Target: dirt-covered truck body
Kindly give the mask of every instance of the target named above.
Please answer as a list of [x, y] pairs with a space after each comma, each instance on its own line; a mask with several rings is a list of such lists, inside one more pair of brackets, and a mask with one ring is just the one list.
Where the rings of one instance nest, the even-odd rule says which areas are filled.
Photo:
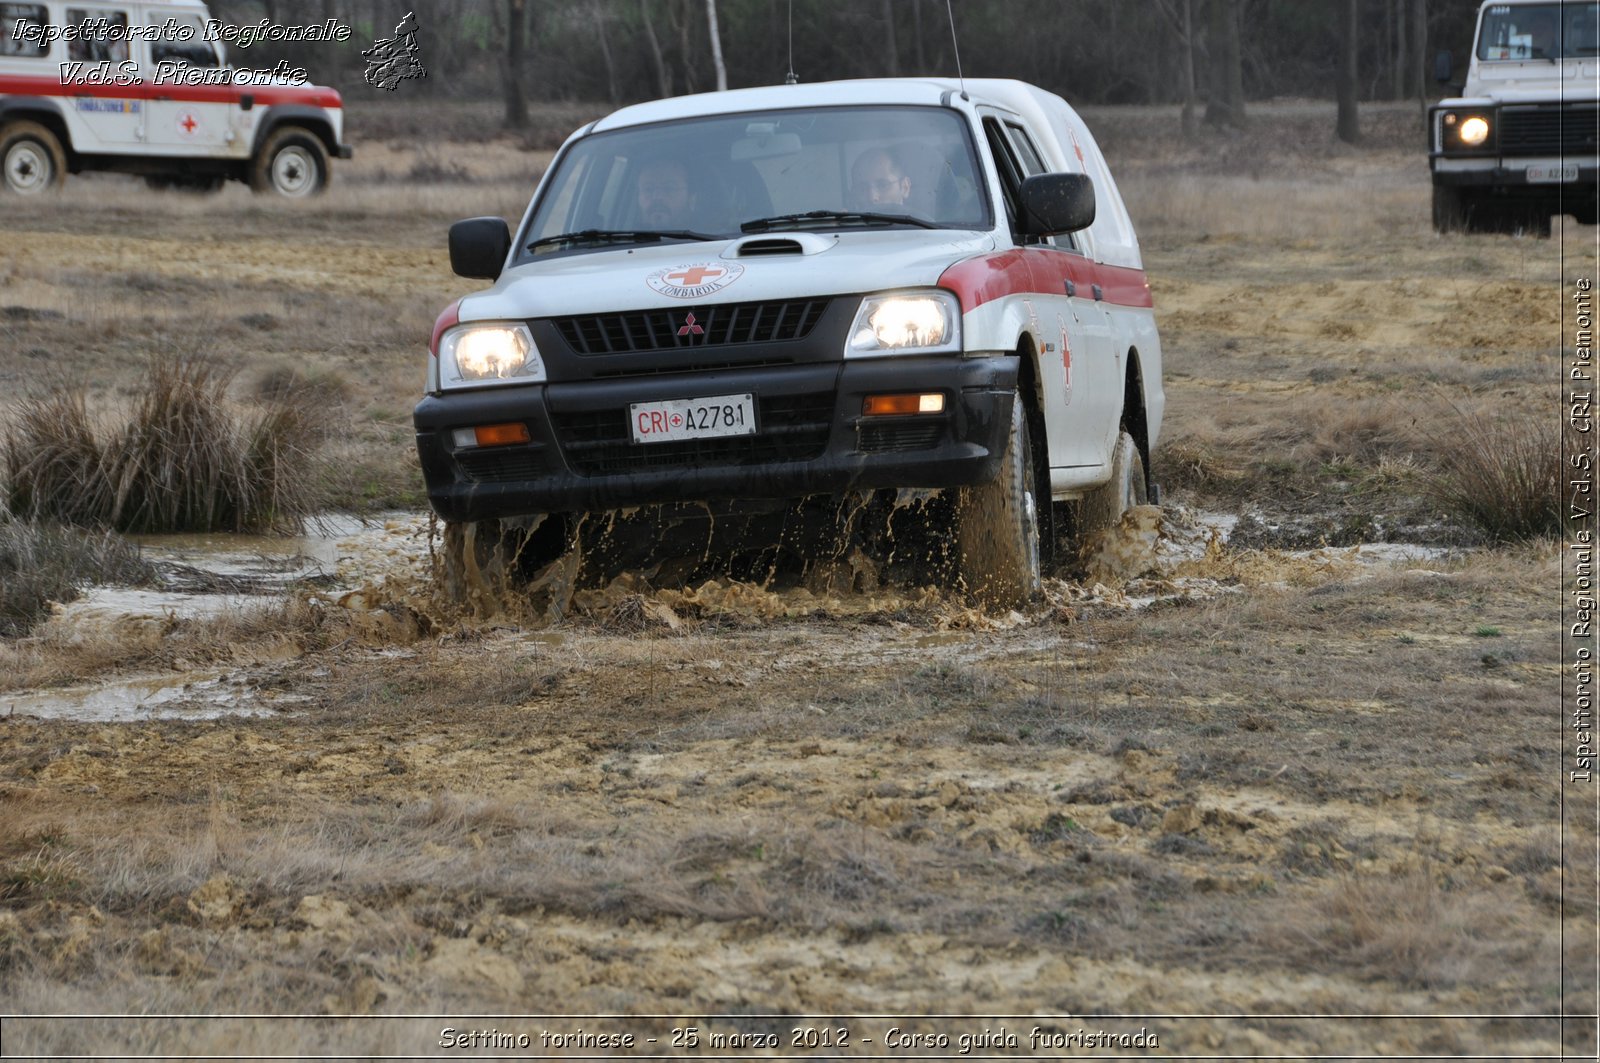
[[[1549, 233], [1551, 215], [1570, 214], [1585, 224], [1595, 224], [1600, 175], [1600, 144], [1597, 140], [1597, 103], [1600, 99], [1600, 4], [1590, 0], [1503, 0], [1482, 5], [1462, 95], [1444, 100], [1429, 110], [1434, 225], [1440, 231]], [[1448, 68], [1438, 71], [1447, 80]]]
[[452, 228], [451, 253], [456, 272], [496, 282], [448, 307], [434, 328], [426, 395], [415, 411], [418, 445], [432, 507], [454, 524], [683, 502], [782, 502], [815, 495], [948, 488], [961, 498], [951, 517], [967, 584], [996, 588], [995, 598], [1024, 598], [1039, 581], [1039, 528], [1052, 500], [1081, 500], [1104, 521], [1146, 495], [1148, 461], [1163, 415], [1160, 347], [1134, 228], [1092, 135], [1064, 100], [1019, 82], [925, 79], [771, 87], [673, 99], [626, 108], [574, 134], [552, 163], [514, 237], [501, 219], [474, 219]]

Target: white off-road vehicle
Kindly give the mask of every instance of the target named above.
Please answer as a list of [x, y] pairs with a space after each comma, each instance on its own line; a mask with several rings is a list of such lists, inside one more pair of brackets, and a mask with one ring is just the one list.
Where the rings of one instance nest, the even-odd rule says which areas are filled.
[[199, 0], [0, 0], [0, 192], [26, 196], [58, 188], [69, 173], [103, 169], [144, 175], [152, 186], [212, 191], [229, 179], [245, 181], [258, 191], [298, 197], [320, 192], [329, 181], [329, 157], [350, 158], [352, 149], [343, 143], [343, 103], [336, 89], [301, 83], [305, 72], [238, 70], [228, 67], [217, 25]]
[[[1600, 175], [1597, 105], [1600, 101], [1600, 4], [1592, 0], [1495, 0], [1482, 5], [1466, 80], [1459, 97], [1445, 100], [1430, 109], [1430, 160], [1433, 184], [1433, 223], [1438, 231], [1549, 233], [1551, 215], [1570, 214], [1584, 224], [1596, 223]], [[1440, 81], [1451, 79], [1449, 55], [1440, 53], [1437, 74]]]
[[1058, 515], [1081, 527], [1107, 525], [1148, 494], [1148, 467], [1164, 407], [1160, 346], [1135, 231], [1099, 148], [1078, 115], [1059, 97], [1016, 81], [909, 79], [774, 86], [664, 100], [625, 108], [574, 133], [555, 157], [514, 234], [502, 218], [469, 219], [451, 228], [450, 255], [457, 274], [496, 282], [453, 303], [436, 321], [424, 397], [414, 414], [430, 503], [446, 523], [446, 560], [458, 576], [488, 562], [542, 563], [567, 544], [580, 515], [608, 512], [607, 535], [621, 535], [617, 513], [653, 512], [643, 536], [661, 544], [690, 524], [743, 537], [752, 550], [807, 543], [806, 509], [892, 512], [938, 488], [945, 505], [922, 508], [922, 529], [947, 548], [950, 577], [991, 603], [1015, 604], [1036, 593]]

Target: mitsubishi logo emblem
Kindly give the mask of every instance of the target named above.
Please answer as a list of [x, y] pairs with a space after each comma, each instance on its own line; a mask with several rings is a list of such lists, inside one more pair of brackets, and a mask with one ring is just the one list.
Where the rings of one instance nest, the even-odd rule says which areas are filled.
[[695, 315], [692, 312], [686, 315], [685, 322], [677, 331], [677, 336], [698, 335], [703, 335], [704, 331], [703, 327], [696, 323]]

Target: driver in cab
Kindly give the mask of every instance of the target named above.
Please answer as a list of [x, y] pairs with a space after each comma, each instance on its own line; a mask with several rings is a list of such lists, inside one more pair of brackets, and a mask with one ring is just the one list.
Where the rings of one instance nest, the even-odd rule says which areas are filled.
[[850, 190], [851, 206], [857, 210], [887, 213], [905, 213], [911, 192], [911, 182], [898, 160], [885, 148], [871, 148], [859, 155], [852, 166]]

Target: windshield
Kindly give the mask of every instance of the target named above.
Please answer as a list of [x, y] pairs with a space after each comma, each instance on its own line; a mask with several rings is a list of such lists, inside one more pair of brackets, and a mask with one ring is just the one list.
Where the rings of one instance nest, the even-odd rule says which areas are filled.
[[1600, 55], [1600, 3], [1549, 3], [1529, 5], [1492, 4], [1485, 12], [1478, 41], [1477, 56], [1480, 60], [1552, 60]]
[[559, 159], [522, 240], [521, 256], [581, 252], [639, 242], [720, 238], [751, 232], [903, 227], [987, 229], [993, 226], [968, 124], [957, 112], [935, 107], [848, 107], [724, 115], [620, 129], [583, 138]]

